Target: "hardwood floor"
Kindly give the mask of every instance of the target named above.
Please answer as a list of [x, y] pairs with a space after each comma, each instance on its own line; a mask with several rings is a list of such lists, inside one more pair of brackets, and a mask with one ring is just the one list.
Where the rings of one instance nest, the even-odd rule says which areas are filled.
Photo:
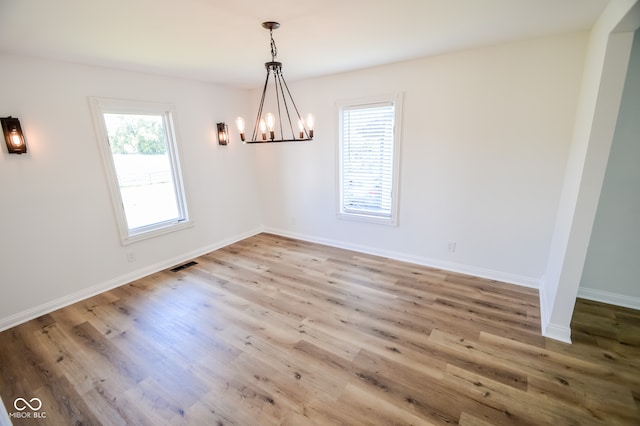
[[[573, 324], [573, 346], [540, 337], [538, 291], [266, 234], [261, 234], [195, 259], [197, 264], [176, 272], [164, 271], [83, 301], [0, 333], [0, 394], [9, 413], [30, 413], [30, 418], [12, 418], [13, 424], [216, 425], [394, 424], [531, 425], [640, 425], [640, 312], [581, 300], [577, 303]], [[43, 405], [34, 411], [23, 403], [37, 397]]]

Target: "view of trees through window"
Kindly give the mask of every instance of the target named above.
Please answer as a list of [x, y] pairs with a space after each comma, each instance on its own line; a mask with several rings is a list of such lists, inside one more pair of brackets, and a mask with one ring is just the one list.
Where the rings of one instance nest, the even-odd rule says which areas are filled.
[[131, 154], [142, 154], [147, 155], [162, 154], [166, 154], [167, 145], [166, 134], [163, 123], [163, 116], [119, 114], [105, 114], [109, 135], [109, 139], [112, 153], [124, 155]]
[[172, 171], [171, 159], [168, 152], [168, 137], [163, 115], [145, 115], [104, 113], [104, 118], [121, 194], [128, 227], [130, 230], [164, 222], [180, 219], [179, 208]]

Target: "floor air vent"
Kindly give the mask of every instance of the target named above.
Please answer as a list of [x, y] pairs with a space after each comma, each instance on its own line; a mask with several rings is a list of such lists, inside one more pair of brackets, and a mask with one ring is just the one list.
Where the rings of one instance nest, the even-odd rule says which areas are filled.
[[191, 261], [184, 264], [178, 266], [170, 270], [173, 272], [177, 272], [183, 270], [192, 266], [197, 265], [197, 262], [193, 261]]

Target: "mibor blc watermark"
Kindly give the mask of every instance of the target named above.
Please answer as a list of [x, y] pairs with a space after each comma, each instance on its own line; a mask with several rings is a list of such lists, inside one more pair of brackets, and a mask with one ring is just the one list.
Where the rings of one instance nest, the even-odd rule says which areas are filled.
[[46, 411], [40, 411], [42, 408], [42, 401], [38, 398], [35, 397], [28, 400], [24, 398], [20, 397], [14, 400], [13, 406], [17, 411], [9, 413], [9, 418], [20, 419], [43, 419], [47, 417]]

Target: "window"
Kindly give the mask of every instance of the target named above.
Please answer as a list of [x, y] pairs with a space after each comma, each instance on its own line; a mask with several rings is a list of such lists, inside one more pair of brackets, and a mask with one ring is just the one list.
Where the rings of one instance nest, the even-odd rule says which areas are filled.
[[340, 145], [339, 154], [339, 217], [393, 225], [397, 225], [399, 157], [401, 94], [397, 95], [338, 104]]
[[178, 149], [174, 128], [173, 106], [168, 104], [160, 104], [97, 98], [91, 98], [90, 102], [98, 135], [98, 139], [111, 194], [122, 243], [127, 244], [146, 238], [190, 226], [178, 158]]

